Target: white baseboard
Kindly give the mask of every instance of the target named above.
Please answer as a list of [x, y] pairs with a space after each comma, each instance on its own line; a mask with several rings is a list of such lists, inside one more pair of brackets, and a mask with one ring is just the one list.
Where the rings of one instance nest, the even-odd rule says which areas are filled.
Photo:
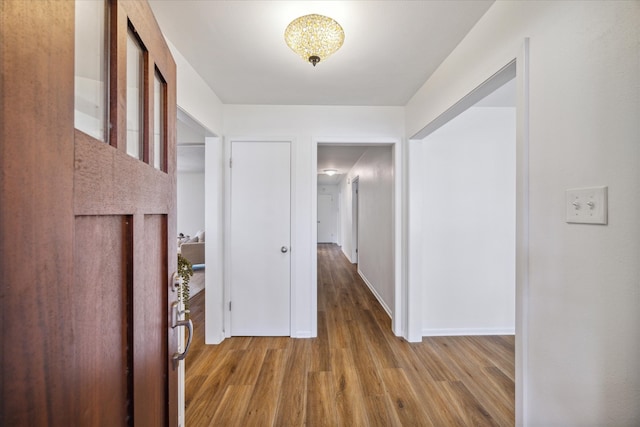
[[422, 334], [424, 337], [445, 336], [474, 336], [497, 335], [515, 335], [515, 328], [438, 328], [426, 328], [422, 330]]
[[219, 333], [216, 333], [208, 335], [205, 334], [205, 344], [210, 345], [216, 345], [221, 343], [225, 338], [224, 332], [220, 331]]
[[340, 247], [341, 251], [349, 261], [351, 263], [353, 263], [350, 257], [350, 255], [345, 252], [344, 247]]
[[291, 335], [291, 338], [314, 338], [316, 337], [312, 335], [311, 331], [299, 331], [294, 334]]
[[357, 271], [359, 275], [367, 286], [371, 291], [390, 318], [392, 318], [392, 312], [377, 291], [371, 284], [358, 267]]

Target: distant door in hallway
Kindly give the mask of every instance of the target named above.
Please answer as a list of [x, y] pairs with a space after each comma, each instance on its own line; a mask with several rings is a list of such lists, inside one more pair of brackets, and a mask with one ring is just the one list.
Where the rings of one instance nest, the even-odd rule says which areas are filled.
[[290, 142], [255, 142], [233, 141], [231, 145], [232, 164], [231, 168], [230, 269], [230, 286], [231, 336], [290, 336], [290, 241], [291, 219]]
[[320, 194], [318, 197], [318, 213], [317, 211], [318, 225], [317, 229], [318, 237], [318, 243], [335, 243], [335, 213], [333, 207], [333, 196], [329, 194]]

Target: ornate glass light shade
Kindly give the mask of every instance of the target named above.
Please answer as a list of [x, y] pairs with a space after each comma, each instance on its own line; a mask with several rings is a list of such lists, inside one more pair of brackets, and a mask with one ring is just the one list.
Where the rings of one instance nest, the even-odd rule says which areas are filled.
[[322, 15], [314, 14], [310, 14], [298, 18], [291, 22], [286, 29], [284, 35], [287, 45], [304, 60], [311, 62], [314, 66], [319, 62], [326, 59], [340, 48], [344, 41], [344, 32], [341, 26], [333, 19]]

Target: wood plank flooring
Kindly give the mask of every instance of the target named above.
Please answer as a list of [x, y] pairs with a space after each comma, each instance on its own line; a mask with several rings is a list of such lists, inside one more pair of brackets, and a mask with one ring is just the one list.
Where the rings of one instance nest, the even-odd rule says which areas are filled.
[[204, 291], [191, 300], [192, 318], [195, 324], [194, 340], [187, 362], [186, 399], [186, 422], [188, 427], [217, 426], [514, 426], [514, 336], [424, 338], [421, 343], [409, 343], [391, 334], [391, 320], [336, 245], [319, 244], [318, 252], [318, 337], [313, 339], [233, 337], [216, 346], [204, 346]]

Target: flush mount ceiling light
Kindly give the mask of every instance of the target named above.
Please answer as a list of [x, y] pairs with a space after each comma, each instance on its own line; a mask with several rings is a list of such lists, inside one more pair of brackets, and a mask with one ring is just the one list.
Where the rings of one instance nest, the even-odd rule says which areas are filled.
[[331, 176], [335, 175], [338, 171], [335, 169], [325, 169], [323, 170], [326, 175]]
[[287, 45], [304, 60], [312, 63], [314, 68], [318, 62], [326, 59], [340, 48], [344, 41], [344, 32], [342, 28], [336, 21], [329, 17], [316, 14], [310, 14], [298, 18], [292, 21], [286, 29], [284, 35]]

